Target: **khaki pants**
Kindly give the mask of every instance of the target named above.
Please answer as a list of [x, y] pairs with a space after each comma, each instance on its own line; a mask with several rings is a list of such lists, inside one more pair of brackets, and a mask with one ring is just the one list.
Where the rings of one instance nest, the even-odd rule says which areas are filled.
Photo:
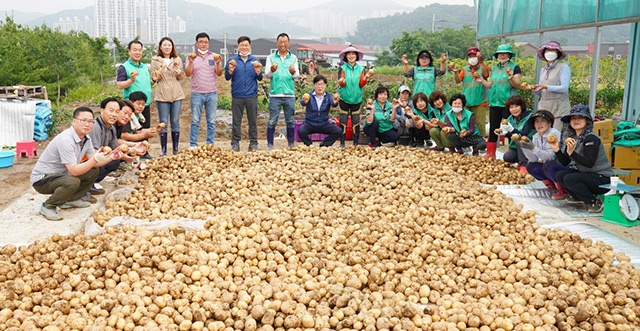
[[487, 138], [486, 126], [488, 119], [489, 108], [486, 106], [475, 106], [471, 107], [466, 107], [475, 114], [475, 123], [478, 128], [480, 134], [483, 138]]
[[58, 207], [69, 201], [79, 200], [90, 188], [93, 184], [98, 176], [99, 172], [98, 168], [92, 168], [84, 174], [77, 176], [54, 174], [49, 174], [33, 184], [34, 189], [41, 194], [52, 194], [44, 203], [44, 206], [48, 208], [53, 208]]
[[434, 141], [435, 142], [437, 147], [443, 148], [446, 147], [450, 147], [449, 140], [448, 142], [447, 134], [443, 133], [441, 129], [437, 128], [433, 128], [429, 130], [429, 132], [431, 137]]

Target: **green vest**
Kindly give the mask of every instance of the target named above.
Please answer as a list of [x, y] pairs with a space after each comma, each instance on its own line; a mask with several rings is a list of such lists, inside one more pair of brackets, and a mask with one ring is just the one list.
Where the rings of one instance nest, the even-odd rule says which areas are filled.
[[435, 89], [435, 83], [436, 79], [435, 72], [435, 68], [432, 66], [428, 66], [425, 70], [421, 67], [415, 67], [413, 76], [414, 88], [414, 95], [420, 92], [424, 92], [428, 98]]
[[412, 112], [416, 115], [427, 121], [431, 119], [429, 117], [431, 114], [431, 106], [427, 104], [427, 108], [425, 113], [424, 113], [420, 110], [416, 109]]
[[[519, 120], [517, 120], [511, 115], [507, 118], [510, 125], [515, 129], [521, 132], [526, 124], [530, 119], [533, 113], [532, 111], [524, 110], [521, 115]], [[536, 132], [535, 128], [529, 132], [527, 136], [531, 139]], [[512, 139], [508, 148], [516, 149], [516, 144]]]
[[385, 104], [385, 110], [382, 109], [377, 101], [374, 101], [374, 120], [377, 120], [379, 122], [378, 133], [382, 133], [393, 129], [393, 125], [390, 119], [391, 114], [392, 110], [392, 104], [388, 100]]
[[[470, 122], [472, 116], [474, 116], [473, 112], [470, 111], [463, 107], [462, 113], [462, 117], [459, 122], [454, 111], [449, 111], [446, 115], [449, 120], [455, 129], [458, 134], [463, 130], [469, 130]], [[479, 135], [479, 132], [477, 126], [474, 126], [474, 131], [471, 135]]]
[[508, 75], [506, 72], [506, 68], [510, 68], [513, 72], [517, 65], [509, 60], [505, 66], [501, 68], [499, 64], [491, 68], [491, 75], [490, 77], [492, 84], [489, 94], [489, 107], [505, 107], [506, 100], [510, 97], [518, 94], [518, 90], [512, 87], [509, 82]]
[[[471, 67], [468, 65], [464, 67], [464, 75], [462, 83], [462, 89], [466, 99], [468, 107], [472, 107], [477, 106], [483, 103], [486, 99], [486, 91], [484, 86], [479, 82], [474, 81]], [[482, 69], [478, 66], [476, 70], [482, 76]]]
[[440, 121], [444, 123], [446, 123], [447, 113], [451, 112], [452, 108], [448, 103], [444, 103], [444, 112], [439, 109], [429, 106], [429, 117], [432, 118], [436, 118]]
[[341, 66], [342, 71], [344, 74], [346, 83], [345, 87], [338, 87], [338, 91], [341, 100], [349, 104], [357, 104], [362, 102], [362, 89], [359, 85], [361, 75], [365, 68], [356, 63], [353, 67], [347, 63], [346, 63]]
[[[295, 95], [294, 81], [290, 72], [289, 71], [289, 66], [297, 64], [297, 57], [289, 52], [283, 60], [277, 51], [269, 56], [272, 64], [277, 62], [278, 68], [273, 74], [270, 81], [270, 95]], [[267, 70], [271, 70], [268, 67]]]
[[128, 87], [122, 90], [123, 94], [123, 99], [129, 100], [129, 95], [133, 92], [140, 91], [144, 93], [147, 97], [146, 103], [147, 107], [152, 101], [152, 97], [151, 78], [149, 69], [147, 65], [141, 62], [140, 61], [140, 65], [136, 65], [130, 58], [122, 64], [126, 71], [128, 80], [131, 76], [131, 72], [135, 70], [139, 73], [134, 83]]

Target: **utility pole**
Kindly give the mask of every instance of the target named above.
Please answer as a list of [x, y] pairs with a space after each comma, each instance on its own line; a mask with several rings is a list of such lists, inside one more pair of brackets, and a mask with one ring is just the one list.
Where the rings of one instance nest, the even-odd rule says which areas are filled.
[[224, 51], [224, 63], [228, 62], [227, 61], [228, 52], [227, 45], [227, 34], [225, 31], [224, 35], [224, 39], [223, 37], [224, 43], [223, 47]]

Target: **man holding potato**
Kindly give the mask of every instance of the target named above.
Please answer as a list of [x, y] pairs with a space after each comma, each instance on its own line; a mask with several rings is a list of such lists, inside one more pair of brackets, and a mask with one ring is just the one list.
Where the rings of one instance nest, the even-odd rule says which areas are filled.
[[[129, 59], [119, 66], [117, 74], [117, 87], [123, 91], [123, 99], [128, 100], [131, 93], [137, 91], [143, 92], [147, 97], [144, 109], [142, 113], [146, 119], [150, 119], [150, 103], [152, 99], [151, 78], [151, 73], [149, 67], [140, 61], [143, 55], [143, 44], [138, 40], [134, 40], [128, 43], [128, 49]], [[142, 128], [150, 128], [150, 120], [142, 123]]]
[[222, 56], [214, 53], [209, 50], [209, 45], [210, 39], [207, 33], [202, 32], [196, 35], [196, 42], [197, 52], [192, 53], [187, 56], [185, 72], [186, 76], [191, 78], [191, 94], [190, 98], [191, 110], [190, 139], [190, 148], [194, 148], [198, 146], [197, 142], [202, 114], [202, 108], [205, 108], [207, 127], [206, 144], [214, 144], [216, 125], [218, 93], [217, 92], [217, 77], [222, 75]]
[[280, 33], [277, 38], [277, 45], [278, 51], [273, 53], [267, 57], [266, 64], [267, 69], [265, 74], [271, 81], [269, 95], [269, 118], [267, 126], [267, 150], [272, 150], [275, 131], [281, 109], [283, 109], [285, 118], [286, 128], [286, 134], [289, 148], [294, 148], [294, 138], [295, 124], [294, 120], [295, 104], [295, 92], [294, 83], [299, 76], [299, 70], [297, 57], [289, 51], [290, 39], [286, 33]]
[[57, 208], [65, 209], [70, 208], [84, 208], [90, 206], [90, 203], [81, 199], [90, 188], [100, 173], [98, 167], [103, 166], [112, 161], [112, 152], [95, 151], [93, 141], [88, 135], [92, 130], [94, 124], [93, 113], [89, 107], [79, 107], [73, 113], [73, 119], [72, 126], [55, 137], [47, 146], [31, 172], [30, 181], [35, 190], [40, 193], [52, 195], [41, 205], [40, 214], [51, 221], [58, 221], [62, 219], [57, 212]]
[[233, 151], [239, 151], [239, 144], [241, 140], [241, 128], [243, 113], [243, 109], [246, 109], [249, 128], [249, 138], [250, 142], [248, 150], [253, 151], [258, 149], [257, 118], [257, 109], [258, 81], [262, 81], [263, 77], [262, 72], [262, 64], [256, 57], [251, 54], [251, 39], [247, 36], [240, 36], [237, 40], [238, 54], [231, 57], [227, 63], [225, 70], [225, 79], [231, 82], [232, 106], [232, 132], [231, 147]]

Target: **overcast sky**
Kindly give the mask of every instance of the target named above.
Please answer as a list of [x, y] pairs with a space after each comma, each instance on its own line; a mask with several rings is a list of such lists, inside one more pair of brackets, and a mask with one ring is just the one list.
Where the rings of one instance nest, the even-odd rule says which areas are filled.
[[[275, 12], [301, 9], [308, 8], [323, 3], [329, 2], [329, 0], [301, 1], [283, 0], [244, 0], [240, 1], [208, 0], [191, 0], [194, 2], [209, 4], [217, 7], [227, 12]], [[48, 14], [54, 13], [66, 9], [79, 9], [89, 7], [95, 2], [84, 0], [30, 0], [26, 1], [10, 0], [0, 0], [0, 11], [6, 11], [10, 10], [26, 12], [38, 12]], [[417, 7], [435, 3], [458, 4], [473, 5], [475, 0], [393, 0], [397, 3], [410, 7]], [[241, 2], [241, 6], [237, 5]]]

